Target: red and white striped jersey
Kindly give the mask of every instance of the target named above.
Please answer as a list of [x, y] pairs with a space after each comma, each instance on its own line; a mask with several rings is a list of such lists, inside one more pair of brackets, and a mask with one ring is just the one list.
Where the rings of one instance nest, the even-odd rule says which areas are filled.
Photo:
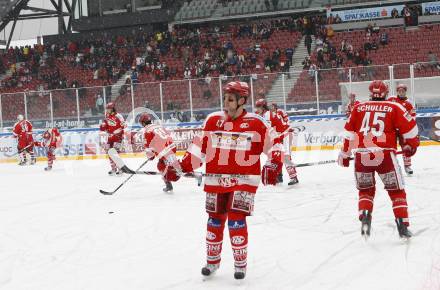
[[384, 101], [368, 101], [359, 104], [354, 107], [350, 116], [345, 125], [345, 129], [347, 134], [346, 139], [350, 141], [350, 148], [355, 150], [362, 151], [366, 150], [370, 151], [386, 149], [396, 150], [397, 146], [397, 133], [401, 134], [404, 139], [408, 139], [417, 138], [418, 134], [418, 128], [415, 120], [403, 106], [396, 102]]
[[225, 112], [218, 112], [210, 114], [207, 118], [203, 126], [203, 133], [202, 137], [196, 137], [183, 158], [181, 165], [184, 172], [189, 172], [201, 167], [202, 163], [206, 163], [206, 174], [204, 191], [214, 193], [221, 193], [237, 191], [245, 191], [255, 193], [261, 180], [260, 173], [260, 156], [263, 152], [271, 158], [283, 149], [279, 144], [275, 142], [276, 134], [268, 122], [258, 115], [253, 113], [249, 113], [244, 110], [242, 114], [235, 119], [230, 118]]

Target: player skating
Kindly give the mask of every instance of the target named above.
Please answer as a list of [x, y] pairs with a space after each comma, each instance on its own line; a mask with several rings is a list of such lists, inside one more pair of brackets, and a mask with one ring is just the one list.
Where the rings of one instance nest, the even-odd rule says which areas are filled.
[[61, 145], [62, 137], [57, 128], [51, 128], [44, 132], [42, 138], [43, 136], [43, 141], [41, 142], [35, 142], [35, 146], [37, 146], [46, 147], [47, 151], [48, 165], [44, 170], [48, 171], [52, 170], [53, 162], [56, 158], [55, 153], [56, 148], [60, 146]]
[[[407, 86], [403, 84], [399, 84], [397, 87], [397, 96], [391, 97], [387, 100], [391, 101], [396, 102], [402, 105], [410, 114], [415, 120], [416, 116], [416, 112], [414, 107], [409, 101], [407, 95]], [[403, 155], [403, 159], [405, 172], [409, 175], [413, 175], [412, 162], [411, 157]], [[404, 141], [401, 135], [399, 133], [398, 138], [400, 147], [404, 145]]]
[[[290, 179], [287, 185], [293, 185], [299, 182], [295, 165], [292, 160], [292, 155], [291, 148], [293, 140], [293, 131], [289, 124], [289, 119], [288, 115], [285, 111], [278, 107], [276, 103], [271, 104], [271, 112], [277, 116], [281, 121], [281, 125], [278, 125], [275, 129], [278, 134], [279, 134], [280, 138], [280, 143], [283, 144], [284, 150], [284, 158], [283, 160], [285, 167]], [[281, 183], [282, 181], [282, 173], [281, 176]]]
[[[119, 153], [121, 151], [124, 131], [125, 126], [126, 127], [124, 119], [122, 115], [116, 112], [115, 104], [111, 102], [106, 105], [106, 114], [104, 119], [100, 126], [100, 130], [106, 132], [108, 136], [106, 147], [106, 150], [113, 148]], [[109, 158], [111, 169], [108, 173], [110, 176], [123, 174], [118, 168], [111, 158]]]
[[27, 164], [27, 153], [30, 157], [30, 164], [32, 165], [36, 163], [36, 158], [34, 154], [34, 142], [32, 132], [33, 128], [31, 122], [25, 119], [23, 115], [17, 115], [17, 121], [14, 125], [13, 130], [13, 134], [14, 138], [17, 138], [17, 147], [19, 158], [20, 158], [19, 165], [23, 166]]
[[[291, 158], [291, 151], [290, 149], [291, 145], [290, 138], [291, 133], [288, 116], [285, 112], [277, 108], [276, 104], [272, 104], [272, 110], [269, 109], [266, 99], [260, 99], [255, 103], [256, 109], [256, 113], [261, 116], [269, 122], [275, 131], [278, 135], [278, 143], [283, 144], [284, 152], [283, 160], [290, 179], [287, 185], [292, 185], [298, 183], [297, 171], [293, 162]], [[277, 178], [277, 183], [283, 183], [282, 170]]]
[[[282, 161], [281, 154], [282, 146], [274, 143], [276, 135], [267, 122], [256, 114], [249, 113], [243, 108], [249, 95], [249, 88], [246, 82], [229, 82], [224, 89], [224, 105], [225, 111], [217, 112], [209, 115], [204, 124], [202, 137], [196, 137], [183, 158], [181, 164], [182, 172], [191, 173], [206, 162], [206, 173], [204, 189], [206, 193], [206, 210], [208, 215], [206, 243], [207, 247], [207, 264], [202, 269], [202, 275], [209, 276], [215, 272], [220, 266], [224, 227], [227, 220], [235, 267], [234, 279], [244, 279], [246, 273], [248, 234], [247, 230], [246, 217], [252, 214], [254, 206], [254, 197], [261, 179], [264, 184], [276, 184], [277, 177], [282, 167]], [[268, 161], [260, 172], [260, 156], [264, 151], [268, 156]]]
[[414, 155], [419, 144], [417, 124], [406, 109], [398, 103], [385, 101], [389, 89], [383, 81], [373, 81], [369, 87], [371, 100], [357, 105], [353, 108], [352, 112], [345, 125], [347, 136], [338, 158], [338, 164], [348, 168], [350, 156], [354, 153], [354, 166], [357, 189], [359, 190], [359, 218], [362, 224], [361, 233], [367, 238], [370, 234], [375, 188], [375, 172], [377, 172], [390, 196], [396, 223], [400, 237], [405, 238], [411, 237], [411, 233], [408, 229], [409, 223], [406, 195], [401, 170], [396, 158], [396, 134], [401, 134], [404, 142], [402, 148], [403, 154], [408, 157]]
[[[162, 191], [166, 192], [170, 192], [174, 189], [171, 181], [176, 181], [179, 179], [176, 171], [165, 170], [168, 166], [172, 166], [180, 171], [178, 161], [175, 154], [176, 152], [176, 147], [169, 132], [159, 124], [153, 124], [151, 116], [147, 113], [142, 113], [139, 117], [139, 123], [143, 128], [144, 146], [147, 158], [151, 160], [157, 157], [159, 158], [157, 165], [158, 170], [164, 174], [167, 172], [169, 176], [165, 180], [164, 176], [165, 187]], [[126, 173], [134, 173], [129, 171], [127, 167], [122, 167], [122, 171]]]

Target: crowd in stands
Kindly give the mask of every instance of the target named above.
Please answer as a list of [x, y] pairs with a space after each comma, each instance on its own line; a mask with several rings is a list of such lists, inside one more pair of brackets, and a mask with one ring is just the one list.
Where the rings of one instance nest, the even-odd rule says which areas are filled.
[[[285, 18], [251, 22], [244, 24], [234, 24], [205, 27], [183, 27], [168, 31], [161, 31], [151, 34], [139, 30], [132, 35], [92, 39], [88, 38], [81, 41], [75, 41], [58, 44], [50, 44], [10, 48], [2, 57], [7, 61], [2, 61], [3, 67], [11, 69], [12, 76], [2, 81], [2, 87], [9, 89], [60, 89], [76, 87], [91, 79], [96, 80], [95, 85], [114, 83], [129, 70], [135, 71], [131, 74], [131, 80], [135, 82], [141, 80], [156, 81], [187, 78], [202, 78], [223, 75], [232, 76], [252, 73], [262, 57], [261, 65], [267, 71], [273, 72], [282, 69], [280, 60], [282, 55], [289, 60], [294, 50], [293, 43], [287, 52], [278, 48], [271, 51], [267, 49], [265, 44], [276, 30], [300, 31], [313, 30], [312, 24], [316, 18], [302, 17], [297, 18], [287, 17]], [[80, 70], [88, 72], [88, 77], [81, 79], [75, 79], [67, 72], [59, 69], [67, 64], [73, 70]], [[250, 47], [234, 47], [233, 40], [248, 37], [254, 40]], [[183, 66], [166, 63], [169, 59], [183, 60]], [[26, 86], [33, 81], [34, 87]]]

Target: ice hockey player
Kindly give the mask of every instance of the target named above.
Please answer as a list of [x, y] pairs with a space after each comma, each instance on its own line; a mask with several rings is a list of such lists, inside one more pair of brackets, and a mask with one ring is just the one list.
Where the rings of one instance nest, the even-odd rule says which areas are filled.
[[13, 130], [13, 134], [14, 138], [17, 138], [17, 144], [18, 142], [17, 148], [20, 161], [18, 165], [22, 166], [27, 164], [27, 152], [30, 156], [30, 164], [32, 165], [36, 163], [36, 158], [34, 154], [34, 142], [32, 132], [33, 128], [31, 122], [25, 119], [23, 115], [17, 115], [17, 121], [14, 125]]
[[52, 170], [53, 162], [56, 158], [55, 153], [56, 148], [61, 146], [62, 138], [61, 134], [60, 133], [57, 128], [53, 128], [46, 130], [43, 134], [43, 141], [41, 142], [35, 142], [35, 146], [44, 147], [48, 148], [47, 149], [48, 166], [45, 169], [45, 171], [49, 171]]
[[[416, 112], [414, 107], [409, 101], [407, 95], [407, 86], [403, 84], [399, 84], [397, 87], [397, 96], [391, 97], [388, 99], [389, 101], [396, 102], [402, 105], [410, 114], [415, 120], [416, 116]], [[413, 175], [412, 162], [411, 157], [405, 156], [404, 154], [403, 159], [405, 172], [409, 175]], [[400, 147], [404, 145], [404, 141], [401, 135], [399, 133], [398, 138]]]
[[[116, 112], [115, 103], [111, 102], [106, 105], [106, 114], [104, 119], [100, 126], [100, 130], [106, 132], [108, 135], [106, 149], [114, 148], [118, 153], [121, 151], [122, 147], [123, 136], [126, 125], [124, 119], [122, 115]], [[109, 157], [111, 169], [108, 173], [110, 176], [123, 174], [117, 167], [115, 163]]]
[[355, 105], [359, 104], [360, 103], [357, 99], [356, 101], [356, 95], [354, 93], [350, 93], [349, 96], [349, 102], [346, 107], [346, 116], [349, 117]]
[[[146, 155], [148, 159], [152, 160], [157, 157], [159, 158], [157, 165], [158, 170], [163, 174], [168, 173], [167, 178], [163, 177], [165, 184], [164, 192], [170, 192], [174, 189], [171, 181], [176, 181], [179, 179], [177, 171], [181, 173], [178, 161], [175, 154], [176, 152], [176, 147], [169, 132], [159, 124], [152, 124], [152, 117], [147, 113], [142, 113], [139, 117], [139, 124], [143, 127], [144, 145], [146, 151]], [[178, 171], [166, 170], [167, 166], [172, 166]]]
[[[282, 167], [282, 146], [275, 143], [276, 134], [267, 122], [259, 116], [253, 113], [249, 113], [243, 108], [249, 96], [249, 87], [247, 83], [235, 81], [227, 84], [224, 89], [224, 111], [213, 113], [207, 117], [203, 126], [203, 136], [195, 138], [185, 154], [181, 162], [181, 168], [184, 173], [191, 173], [206, 162], [206, 174], [204, 184], [206, 195], [205, 207], [208, 215], [206, 243], [207, 255], [207, 264], [202, 269], [202, 275], [210, 276], [220, 267], [224, 227], [228, 219], [229, 235], [235, 263], [235, 279], [244, 279], [246, 275], [248, 235], [246, 217], [252, 214], [254, 206], [254, 197], [261, 179], [264, 185], [275, 185], [277, 177]], [[264, 151], [269, 157], [261, 172], [260, 163], [260, 156]]]
[[[293, 185], [298, 183], [297, 171], [294, 164], [291, 159], [290, 140], [289, 136], [291, 133], [290, 127], [288, 122], [288, 118], [287, 114], [283, 111], [277, 108], [276, 104], [272, 106], [272, 110], [269, 110], [266, 99], [260, 99], [255, 102], [256, 109], [256, 113], [261, 116], [269, 122], [275, 131], [278, 135], [278, 142], [283, 145], [284, 151], [283, 161], [290, 178], [288, 185]], [[277, 178], [278, 183], [283, 183], [282, 171]]]
[[[277, 116], [281, 121], [281, 126], [279, 125], [275, 128], [276, 132], [280, 135], [280, 143], [283, 144], [284, 150], [284, 164], [289, 175], [290, 179], [288, 185], [292, 185], [299, 182], [297, 174], [296, 168], [292, 160], [292, 155], [291, 148], [293, 140], [293, 130], [289, 124], [289, 116], [284, 110], [280, 109], [276, 103], [272, 103], [271, 108], [271, 112]], [[282, 173], [279, 177], [282, 183]]]
[[338, 159], [338, 164], [348, 168], [350, 155], [354, 152], [354, 168], [357, 188], [359, 192], [359, 218], [361, 222], [361, 232], [366, 238], [370, 235], [373, 206], [375, 191], [375, 171], [379, 175], [391, 200], [396, 223], [400, 237], [407, 239], [413, 234], [408, 230], [409, 222], [406, 195], [401, 170], [396, 158], [397, 134], [401, 134], [403, 139], [402, 151], [405, 156], [411, 156], [415, 154], [419, 144], [417, 124], [407, 110], [398, 103], [387, 101], [388, 87], [383, 81], [375, 80], [369, 85], [370, 101], [364, 102], [355, 106], [345, 125], [346, 137]]

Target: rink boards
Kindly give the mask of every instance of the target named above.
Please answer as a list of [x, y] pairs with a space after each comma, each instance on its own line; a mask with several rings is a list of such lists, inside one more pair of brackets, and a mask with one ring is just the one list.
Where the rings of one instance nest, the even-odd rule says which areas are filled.
[[[294, 130], [291, 145], [292, 151], [317, 150], [331, 150], [341, 146], [343, 139], [343, 129], [346, 119], [344, 116], [307, 116], [291, 118], [291, 126]], [[71, 160], [94, 159], [106, 157], [105, 148], [107, 135], [97, 129], [78, 129], [76, 130], [61, 130], [63, 138], [63, 146], [56, 150], [57, 160]], [[422, 144], [423, 145], [440, 145], [440, 112], [437, 111], [418, 113], [417, 118]], [[194, 137], [201, 134], [201, 127], [202, 123], [185, 123], [176, 125], [165, 125], [171, 133], [180, 155], [186, 150]], [[123, 144], [125, 157], [132, 157], [143, 156], [143, 145], [142, 134], [138, 134], [140, 128], [132, 128], [126, 131]], [[0, 163], [9, 162], [15, 162], [17, 159], [17, 140], [10, 134], [4, 133], [0, 135]], [[42, 147], [35, 147], [35, 152], [38, 160], [46, 160], [46, 149]], [[34, 140], [41, 140], [41, 135], [43, 131], [35, 131]]]

